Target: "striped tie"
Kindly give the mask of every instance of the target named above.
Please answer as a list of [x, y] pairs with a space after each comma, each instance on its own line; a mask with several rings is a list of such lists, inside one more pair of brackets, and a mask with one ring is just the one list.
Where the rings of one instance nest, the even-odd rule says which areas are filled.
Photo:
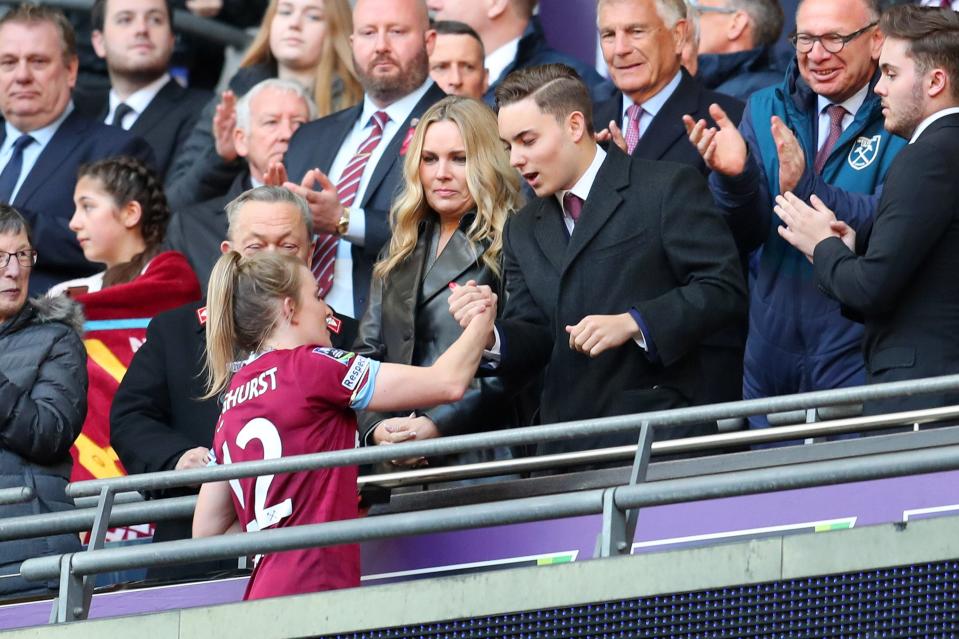
[[[384, 111], [376, 111], [372, 117], [372, 130], [368, 138], [362, 143], [353, 157], [343, 171], [337, 185], [337, 192], [344, 207], [350, 207], [355, 200], [364, 171], [370, 156], [382, 138], [384, 128], [390, 117]], [[332, 286], [334, 277], [336, 255], [339, 239], [338, 235], [322, 233], [317, 235], [313, 248], [312, 269], [318, 284], [320, 297], [325, 297]]]
[[638, 144], [640, 137], [640, 121], [643, 111], [641, 105], [634, 104], [627, 108], [627, 125], [625, 135], [625, 139], [627, 146], [627, 153], [631, 155]]

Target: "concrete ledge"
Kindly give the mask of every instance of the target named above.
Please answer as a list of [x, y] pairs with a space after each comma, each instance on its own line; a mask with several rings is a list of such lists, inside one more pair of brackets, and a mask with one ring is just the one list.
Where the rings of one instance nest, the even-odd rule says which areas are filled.
[[135, 632], [139, 639], [207, 639], [212, 635], [229, 633], [230, 639], [276, 639], [358, 631], [630, 598], [937, 561], [959, 558], [959, 517], [942, 517], [933, 519], [822, 533], [807, 533], [609, 559], [502, 570], [245, 603], [239, 603], [124, 618], [87, 621], [57, 627], [49, 626], [9, 632], [7, 637], [39, 639], [100, 639]]

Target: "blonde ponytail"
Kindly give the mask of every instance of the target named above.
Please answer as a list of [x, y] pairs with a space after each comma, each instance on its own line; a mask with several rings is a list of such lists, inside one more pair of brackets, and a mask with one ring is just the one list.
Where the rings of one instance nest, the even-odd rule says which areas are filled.
[[280, 302], [288, 297], [299, 303], [300, 276], [305, 264], [293, 256], [262, 251], [246, 258], [233, 250], [219, 258], [212, 271], [208, 288], [206, 336], [206, 399], [216, 396], [227, 388], [232, 374], [231, 364], [260, 350], [263, 344], [272, 334], [278, 322]]
[[236, 332], [233, 309], [238, 266], [242, 256], [238, 252], [230, 251], [219, 258], [212, 271], [209, 282], [207, 300], [206, 344], [206, 384], [207, 392], [203, 399], [215, 397], [227, 387], [230, 377], [230, 364], [236, 359]]

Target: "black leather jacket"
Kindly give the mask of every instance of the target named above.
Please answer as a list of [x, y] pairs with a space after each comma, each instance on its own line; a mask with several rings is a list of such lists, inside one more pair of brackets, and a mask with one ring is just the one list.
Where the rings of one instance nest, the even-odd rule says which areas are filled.
[[[374, 275], [368, 307], [361, 321], [354, 349], [357, 353], [385, 362], [429, 366], [461, 335], [462, 330], [449, 312], [449, 283], [465, 284], [469, 280], [488, 285], [502, 295], [502, 281], [480, 258], [488, 246], [469, 241], [465, 231], [474, 217], [468, 213], [439, 256], [429, 265], [430, 252], [437, 226], [434, 220], [421, 223], [418, 241], [413, 253], [390, 273], [385, 283]], [[458, 402], [423, 408], [416, 413], [429, 417], [443, 436], [497, 429], [514, 424], [502, 378], [497, 377], [475, 378], [465, 396]], [[367, 437], [381, 420], [402, 414], [359, 412], [358, 419], [361, 440], [371, 444]]]

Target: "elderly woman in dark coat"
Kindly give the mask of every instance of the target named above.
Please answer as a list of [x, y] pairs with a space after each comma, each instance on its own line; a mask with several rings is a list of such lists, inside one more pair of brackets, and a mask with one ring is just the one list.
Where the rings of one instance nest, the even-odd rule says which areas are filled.
[[[502, 293], [502, 232], [507, 217], [519, 204], [519, 178], [498, 135], [496, 118], [487, 106], [475, 100], [449, 96], [424, 113], [409, 144], [404, 163], [405, 187], [391, 210], [392, 238], [375, 268], [368, 307], [361, 321], [355, 351], [382, 361], [422, 366], [431, 364], [462, 332], [448, 310], [449, 289], [472, 280]], [[460, 402], [436, 406], [425, 406], [411, 414], [359, 413], [360, 438], [368, 445], [419, 440], [500, 428], [514, 424], [511, 402], [507, 401], [502, 380], [493, 376], [477, 380]], [[495, 453], [473, 453], [442, 461], [458, 463], [488, 459]]]
[[[85, 349], [80, 337], [82, 318], [77, 304], [65, 298], [40, 298], [27, 301], [29, 275], [37, 258], [25, 220], [11, 207], [0, 204], [0, 488], [27, 487], [33, 489], [36, 498], [23, 504], [0, 506], [0, 518], [60, 511], [74, 507], [64, 493], [72, 466], [70, 448], [80, 432], [86, 413], [87, 382]], [[41, 593], [56, 587], [55, 583], [45, 585], [27, 582], [18, 575], [21, 562], [32, 557], [80, 550], [78, 536], [73, 534], [0, 543], [0, 595]]]

